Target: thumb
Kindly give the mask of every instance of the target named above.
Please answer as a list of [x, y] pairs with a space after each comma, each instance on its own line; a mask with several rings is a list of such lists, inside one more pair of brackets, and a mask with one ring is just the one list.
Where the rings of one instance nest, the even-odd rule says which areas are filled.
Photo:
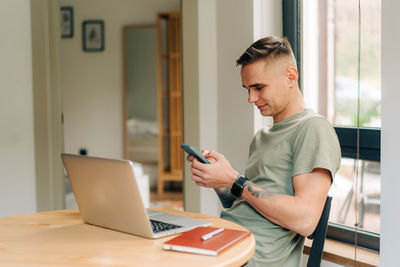
[[217, 160], [223, 159], [224, 156], [221, 154], [217, 152], [212, 150], [212, 151], [209, 152], [207, 156], [213, 158]]
[[205, 156], [208, 154], [209, 154], [210, 151], [206, 149], [202, 149], [201, 152], [202, 155]]

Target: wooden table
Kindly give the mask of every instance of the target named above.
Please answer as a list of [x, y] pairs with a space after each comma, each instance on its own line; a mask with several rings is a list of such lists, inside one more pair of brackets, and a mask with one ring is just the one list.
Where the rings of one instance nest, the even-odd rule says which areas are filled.
[[[157, 239], [148, 239], [86, 224], [82, 220], [78, 211], [74, 210], [43, 212], [0, 219], [0, 266], [7, 266], [191, 266], [240, 266], [249, 260], [255, 249], [255, 240], [252, 235], [235, 245], [218, 256], [208, 256], [162, 250], [162, 244], [174, 236]], [[244, 230], [241, 226], [222, 219], [200, 214], [180, 211], [158, 209], [172, 213], [211, 221], [213, 226]]]

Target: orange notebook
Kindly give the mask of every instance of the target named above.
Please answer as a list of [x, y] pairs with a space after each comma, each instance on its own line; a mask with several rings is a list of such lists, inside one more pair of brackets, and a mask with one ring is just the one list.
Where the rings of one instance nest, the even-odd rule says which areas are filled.
[[163, 244], [163, 249], [168, 250], [201, 254], [206, 255], [211, 255], [216, 256], [223, 251], [229, 247], [233, 245], [242, 239], [250, 235], [250, 232], [246, 231], [237, 230], [229, 229], [225, 229], [221, 232], [213, 236], [206, 240], [202, 240], [202, 236], [206, 235], [220, 228], [212, 227], [197, 227], [178, 236], [168, 241]]

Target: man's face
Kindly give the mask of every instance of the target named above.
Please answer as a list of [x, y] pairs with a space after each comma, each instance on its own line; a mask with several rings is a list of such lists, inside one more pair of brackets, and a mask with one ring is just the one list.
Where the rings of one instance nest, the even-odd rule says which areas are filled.
[[285, 113], [291, 100], [291, 83], [289, 76], [287, 60], [283, 58], [274, 60], [272, 62], [261, 59], [241, 68], [242, 84], [248, 91], [248, 103], [254, 103], [260, 111], [263, 116], [273, 116], [275, 122], [279, 121], [282, 117], [285, 117]]

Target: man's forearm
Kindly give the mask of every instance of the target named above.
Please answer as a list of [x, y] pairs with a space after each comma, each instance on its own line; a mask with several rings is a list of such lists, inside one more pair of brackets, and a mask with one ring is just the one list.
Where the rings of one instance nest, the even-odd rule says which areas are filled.
[[294, 231], [306, 237], [313, 232], [318, 222], [330, 185], [330, 175], [324, 172], [315, 170], [311, 173], [298, 175], [293, 178], [293, 184], [295, 195], [275, 194], [269, 191], [259, 187], [251, 181], [246, 181], [242, 196], [243, 199], [247, 202], [262, 215], [270, 221], [283, 227]]
[[304, 208], [304, 205], [299, 205], [294, 196], [278, 194], [274, 194], [263, 189], [248, 180], [245, 184], [245, 188], [242, 196], [251, 206], [270, 221], [283, 227], [302, 234], [298, 227], [304, 224], [300, 218], [307, 218]]
[[223, 188], [214, 188], [220, 200], [223, 207], [226, 208], [230, 208], [235, 200], [238, 198], [233, 195], [232, 195], [229, 188], [225, 187]]

